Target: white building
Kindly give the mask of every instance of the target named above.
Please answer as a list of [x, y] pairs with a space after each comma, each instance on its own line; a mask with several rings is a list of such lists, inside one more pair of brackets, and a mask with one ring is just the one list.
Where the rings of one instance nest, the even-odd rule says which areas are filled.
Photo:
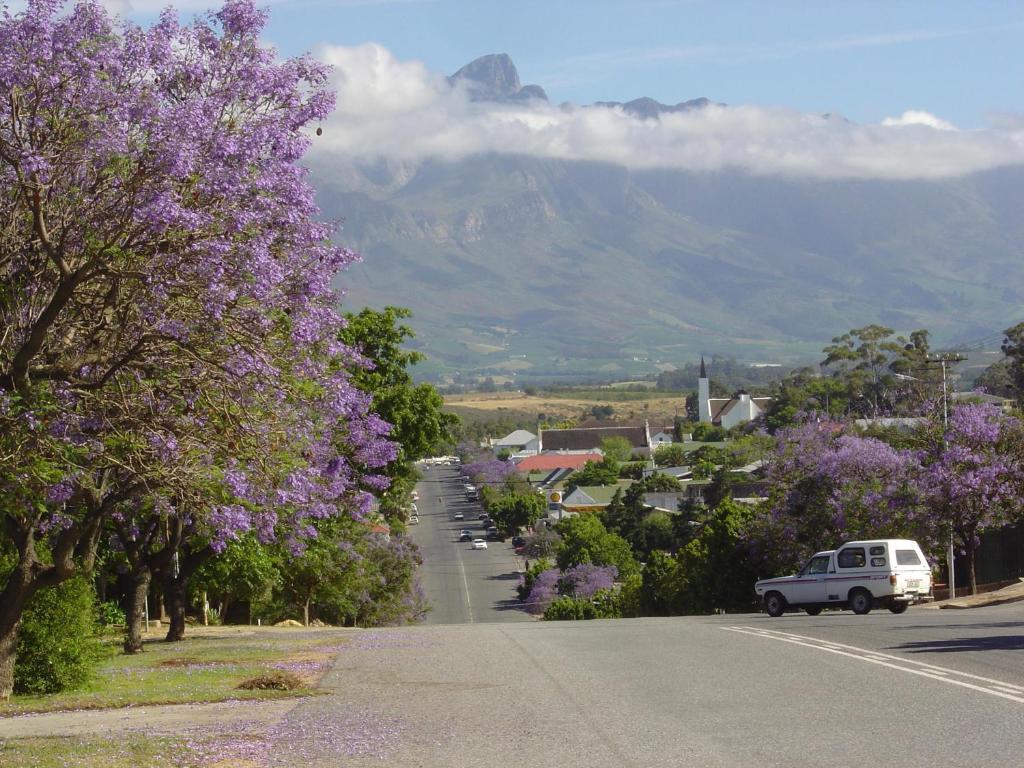
[[702, 355], [698, 383], [698, 412], [700, 422], [718, 425], [725, 429], [729, 429], [740, 424], [756, 419], [766, 411], [772, 401], [772, 397], [753, 397], [745, 392], [739, 392], [729, 398], [711, 398], [705, 363]]
[[496, 452], [507, 451], [512, 454], [523, 455], [536, 454], [539, 449], [539, 438], [528, 430], [516, 430], [502, 438], [491, 442], [492, 449]]

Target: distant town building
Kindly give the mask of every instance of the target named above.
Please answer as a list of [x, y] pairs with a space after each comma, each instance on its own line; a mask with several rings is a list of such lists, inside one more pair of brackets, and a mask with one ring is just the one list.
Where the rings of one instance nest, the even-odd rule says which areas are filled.
[[713, 424], [728, 429], [743, 423], [755, 420], [767, 410], [773, 398], [769, 397], [754, 397], [743, 391], [738, 392], [729, 398], [710, 398], [709, 379], [707, 375], [705, 362], [702, 355], [698, 383], [698, 413], [700, 422]]
[[526, 430], [518, 429], [502, 438], [491, 441], [491, 447], [495, 452], [506, 451], [513, 454], [529, 454], [538, 452], [539, 441], [537, 435]]
[[636, 424], [600, 421], [581, 422], [576, 428], [566, 429], [541, 429], [539, 436], [539, 452], [557, 451], [566, 452], [592, 451], [600, 449], [603, 439], [613, 437], [621, 437], [627, 440], [634, 452], [646, 456], [651, 454], [651, 440], [649, 426], [646, 421]]

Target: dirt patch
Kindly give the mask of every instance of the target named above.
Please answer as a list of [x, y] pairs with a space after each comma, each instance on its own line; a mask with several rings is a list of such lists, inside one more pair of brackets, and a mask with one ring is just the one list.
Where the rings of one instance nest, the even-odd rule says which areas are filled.
[[297, 674], [283, 670], [275, 670], [241, 682], [238, 688], [245, 690], [272, 690], [289, 691], [294, 690], [302, 686], [302, 680]]

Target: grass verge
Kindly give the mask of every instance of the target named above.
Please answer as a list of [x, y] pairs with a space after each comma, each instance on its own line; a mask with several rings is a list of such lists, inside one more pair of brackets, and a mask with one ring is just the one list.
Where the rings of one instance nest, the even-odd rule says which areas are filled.
[[[0, 716], [68, 710], [115, 708], [148, 705], [216, 702], [232, 699], [271, 699], [312, 694], [331, 657], [330, 653], [316, 648], [341, 641], [344, 632], [329, 629], [311, 630], [225, 627], [214, 630], [193, 630], [182, 642], [166, 643], [155, 639], [146, 642], [142, 654], [125, 655], [118, 650], [120, 639], [111, 638], [105, 645], [105, 656], [92, 680], [82, 689], [51, 695], [15, 695], [7, 702], [0, 702]], [[247, 690], [238, 688], [244, 681], [267, 674], [268, 670], [284, 670], [299, 676], [302, 685], [292, 690], [259, 689]]]
[[181, 740], [140, 735], [116, 738], [69, 738], [65, 737], [39, 738], [0, 741], [0, 764], [6, 768], [98, 768], [164, 768], [182, 763], [168, 760], [168, 754], [181, 752]]

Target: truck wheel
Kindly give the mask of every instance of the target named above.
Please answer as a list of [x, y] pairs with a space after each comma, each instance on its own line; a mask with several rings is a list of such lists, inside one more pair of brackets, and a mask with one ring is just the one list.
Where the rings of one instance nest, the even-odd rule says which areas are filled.
[[780, 592], [769, 592], [764, 599], [764, 605], [766, 611], [770, 617], [779, 617], [784, 613], [786, 606], [786, 601]]
[[888, 606], [889, 611], [894, 614], [901, 614], [905, 612], [909, 606], [909, 603], [905, 602], [891, 602]]
[[818, 616], [822, 612], [822, 608], [818, 607], [808, 607], [804, 609], [807, 614], [811, 616]]
[[854, 613], [860, 615], [865, 615], [869, 613], [873, 606], [873, 598], [870, 592], [864, 589], [858, 588], [851, 591], [849, 595], [849, 604]]

